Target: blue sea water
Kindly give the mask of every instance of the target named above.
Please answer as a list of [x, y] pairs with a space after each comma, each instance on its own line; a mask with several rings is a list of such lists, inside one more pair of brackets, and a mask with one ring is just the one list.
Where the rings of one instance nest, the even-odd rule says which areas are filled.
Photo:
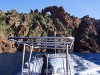
[[[22, 52], [18, 52], [14, 53], [1, 53], [0, 56], [0, 75], [17, 75], [21, 72], [22, 58]], [[76, 53], [74, 54], [85, 59], [89, 61], [91, 61], [96, 64], [99, 65], [100, 65], [100, 54], [90, 54], [80, 53]], [[27, 62], [29, 57], [29, 53], [27, 52], [26, 51], [25, 62]], [[33, 53], [33, 55], [36, 55], [38, 53]]]
[[[14, 53], [0, 53], [0, 75], [17, 75], [21, 73], [21, 69], [22, 67], [21, 68], [22, 64], [22, 52], [18, 52]], [[25, 60], [23, 61], [27, 62], [29, 58], [29, 52], [26, 52], [25, 56]], [[38, 54], [36, 53], [32, 53], [32, 56]]]
[[[0, 75], [17, 75], [19, 71], [20, 72], [21, 72], [21, 68], [22, 58], [22, 52], [17, 52], [15, 53], [1, 53], [0, 56]], [[26, 56], [25, 61], [27, 61], [29, 53], [27, 53]]]

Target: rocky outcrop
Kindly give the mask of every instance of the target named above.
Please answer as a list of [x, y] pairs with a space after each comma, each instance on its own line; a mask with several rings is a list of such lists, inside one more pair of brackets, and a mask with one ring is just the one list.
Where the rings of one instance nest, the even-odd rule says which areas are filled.
[[[58, 36], [73, 36], [75, 37], [75, 41], [74, 52], [89, 52], [87, 53], [95, 52], [100, 53], [100, 20], [97, 20], [88, 16], [82, 17], [84, 18], [80, 18], [73, 16], [72, 17], [69, 13], [65, 12], [64, 8], [62, 6], [60, 7], [54, 6], [50, 6], [43, 9], [42, 12], [39, 12], [38, 9], [34, 10], [30, 10], [30, 13], [19, 13], [15, 10], [11, 10], [6, 12], [0, 11], [0, 32], [2, 32], [3, 36], [2, 35], [0, 36], [4, 38], [1, 38], [0, 43], [0, 52], [14, 52], [18, 50], [22, 51], [22, 45], [15, 44], [11, 42], [7, 39], [8, 37], [25, 36]], [[37, 49], [35, 51], [41, 52], [45, 52], [48, 50], [44, 49]], [[27, 47], [27, 51], [29, 51], [29, 47]], [[8, 46], [10, 48], [12, 48], [7, 50]], [[73, 50], [71, 50], [69, 51], [73, 52]], [[6, 41], [6, 42], [4, 41], [5, 39]], [[64, 52], [63, 50], [62, 52]]]
[[59, 19], [63, 24], [68, 26], [69, 27], [73, 28], [73, 18], [66, 12], [65, 11], [63, 7], [51, 6], [46, 8], [41, 12], [45, 15], [47, 12], [50, 12], [54, 19], [55, 18], [59, 18]]
[[19, 21], [18, 23], [19, 19], [18, 13], [19, 14], [16, 10], [12, 10], [8, 11], [7, 13], [5, 13], [7, 17], [6, 19], [6, 23], [10, 25], [13, 25], [18, 26], [19, 25]]
[[6, 38], [4, 36], [1, 32], [0, 35], [0, 53], [6, 52], [9, 53], [14, 53], [16, 51], [16, 47], [15, 47], [14, 43], [13, 43]]
[[27, 36], [29, 31], [28, 24], [29, 16], [26, 14], [21, 14], [21, 22], [19, 26], [17, 27], [16, 28], [15, 35], [18, 36]]
[[94, 25], [93, 26], [93, 21], [91, 20], [92, 19], [87, 16], [84, 16], [82, 19], [82, 21], [78, 29], [77, 28], [75, 32], [76, 32], [75, 38], [75, 42], [74, 51], [76, 52], [80, 52], [93, 53], [93, 52], [100, 53], [100, 48], [99, 44], [98, 40], [99, 42], [98, 33], [97, 34], [96, 29]]

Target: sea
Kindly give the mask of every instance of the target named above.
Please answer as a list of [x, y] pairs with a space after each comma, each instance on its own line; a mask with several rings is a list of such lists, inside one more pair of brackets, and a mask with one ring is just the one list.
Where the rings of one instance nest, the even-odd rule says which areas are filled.
[[[0, 56], [0, 75], [16, 75], [21, 72], [22, 58], [22, 52], [18, 52], [14, 53], [1, 53]], [[27, 53], [26, 51], [25, 62], [28, 60], [29, 55], [28, 51]]]
[[[100, 75], [100, 54], [94, 53], [92, 54], [91, 52], [90, 54], [86, 53], [72, 53], [72, 55], [71, 53], [69, 57], [70, 59], [71, 71], [72, 75]], [[18, 52], [14, 53], [1, 53], [0, 56], [0, 75], [20, 75], [21, 71], [22, 61], [22, 52]], [[56, 58], [57, 59], [51, 59], [51, 63], [53, 64], [54, 68], [55, 69], [57, 69], [58, 70], [61, 66], [59, 66], [59, 64], [61, 65], [62, 61], [60, 59]], [[26, 52], [25, 58], [25, 62], [27, 62], [29, 57], [29, 52]], [[38, 53], [33, 53], [32, 56], [34, 56]], [[58, 56], [60, 56], [59, 53]], [[39, 64], [39, 63], [40, 62], [36, 63]], [[59, 74], [54, 74], [57, 75]], [[64, 55], [63, 53], [62, 55]]]

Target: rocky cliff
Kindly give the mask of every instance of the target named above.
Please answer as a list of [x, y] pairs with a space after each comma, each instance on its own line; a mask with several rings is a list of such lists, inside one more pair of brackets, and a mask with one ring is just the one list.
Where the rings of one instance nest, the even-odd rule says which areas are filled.
[[79, 52], [83, 52], [94, 53], [94, 52], [99, 53], [100, 51], [99, 37], [99, 33], [97, 32], [94, 23], [93, 25], [93, 20], [88, 16], [84, 16], [81, 20], [81, 22], [79, 26], [76, 30], [73, 30], [76, 32], [75, 35], [76, 40], [75, 41], [74, 51], [77, 52], [75, 51]]
[[[15, 10], [11, 10], [6, 12], [0, 11], [0, 33], [1, 31], [0, 38], [0, 53], [5, 52], [13, 52], [11, 53], [18, 51], [18, 50], [22, 50], [22, 47], [19, 45], [15, 43], [9, 41], [7, 38], [12, 36], [16, 37], [17, 36], [54, 36], [55, 34], [54, 32], [56, 31], [56, 36], [71, 36], [75, 37], [75, 43], [74, 50], [71, 50], [71, 52], [86, 52], [90, 53], [93, 52], [100, 53], [100, 20], [97, 20], [88, 16], [84, 16], [83, 18], [79, 18], [74, 16], [72, 16], [65, 11], [63, 7], [52, 6], [44, 8], [40, 13], [37, 9], [35, 10], [30, 10], [30, 13], [19, 13]], [[41, 51], [45, 52], [47, 50], [43, 50], [39, 49], [34, 51], [36, 51], [42, 52]]]

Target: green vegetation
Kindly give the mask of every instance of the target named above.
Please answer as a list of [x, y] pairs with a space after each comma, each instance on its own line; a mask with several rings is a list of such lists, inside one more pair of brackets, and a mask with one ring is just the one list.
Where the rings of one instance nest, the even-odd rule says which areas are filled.
[[[17, 36], [24, 36], [24, 34], [23, 27], [20, 28], [20, 26], [19, 28], [20, 24], [24, 24], [25, 21], [25, 23], [29, 29], [28, 34], [28, 36], [35, 36], [33, 35], [37, 36], [35, 35], [40, 36], [46, 36], [48, 35], [48, 31], [51, 31], [51, 34], [49, 35], [54, 35], [54, 32], [56, 28], [56, 32], [61, 33], [59, 32], [63, 33], [64, 30], [64, 32], [67, 31], [71, 36], [72, 34], [73, 29], [72, 31], [72, 29], [67, 27], [67, 25], [63, 25], [63, 24], [55, 15], [47, 14], [47, 16], [43, 16], [42, 13], [37, 12], [36, 14], [36, 12], [27, 14], [23, 13], [19, 14], [16, 10], [11, 10], [6, 13], [10, 13], [8, 14], [6, 14], [2, 12], [0, 14], [1, 14], [0, 19], [0, 32], [2, 31], [4, 33], [5, 37], [6, 37], [10, 36], [8, 35], [14, 33], [16, 37]], [[28, 15], [28, 19], [27, 17]]]
[[7, 16], [6, 15], [2, 15], [1, 17], [0, 15], [0, 32], [4, 32], [3, 33], [5, 36], [6, 38], [9, 34], [10, 33], [14, 31], [12, 29], [11, 26], [6, 23]]

